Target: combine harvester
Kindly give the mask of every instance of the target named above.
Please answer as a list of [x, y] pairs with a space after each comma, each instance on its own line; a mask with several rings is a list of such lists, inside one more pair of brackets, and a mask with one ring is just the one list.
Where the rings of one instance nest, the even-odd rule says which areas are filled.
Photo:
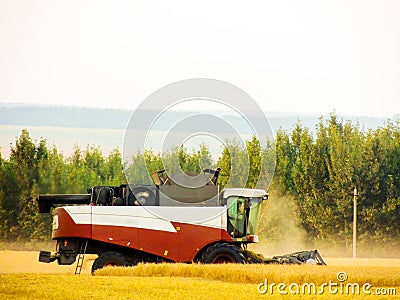
[[[57, 206], [53, 211], [52, 239], [56, 240], [56, 252], [40, 251], [39, 262], [49, 263], [57, 260], [59, 265], [71, 265], [77, 260], [75, 274], [80, 274], [85, 254], [98, 254], [92, 266], [92, 272], [106, 266], [133, 266], [141, 262], [174, 262], [189, 263], [196, 262], [208, 264], [215, 263], [248, 263], [309, 264], [326, 265], [317, 250], [299, 252], [267, 259], [246, 249], [248, 244], [258, 242], [257, 229], [261, 204], [269, 198], [265, 190], [253, 189], [226, 188], [220, 192], [217, 183], [219, 170], [210, 170], [193, 177], [183, 174], [162, 177], [163, 170], [152, 175], [154, 185], [143, 185], [97, 186], [90, 189], [87, 194], [40, 195], [37, 200], [40, 213], [49, 213], [52, 207]], [[197, 188], [188, 188], [189, 185]]]

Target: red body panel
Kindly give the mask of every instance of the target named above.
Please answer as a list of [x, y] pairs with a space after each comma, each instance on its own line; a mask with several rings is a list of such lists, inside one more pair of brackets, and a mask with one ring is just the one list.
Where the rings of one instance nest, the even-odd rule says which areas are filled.
[[[191, 262], [202, 248], [211, 243], [221, 241], [231, 242], [232, 238], [225, 229], [199, 225], [176, 222], [170, 222], [177, 232], [131, 227], [106, 225], [88, 224], [76, 224], [66, 210], [62, 208], [56, 208], [55, 213], [58, 217], [58, 229], [54, 229], [52, 235], [53, 239], [57, 239], [69, 237], [75, 237], [91, 239], [117, 245], [139, 250], [159, 256], [177, 262]], [[90, 218], [90, 213], [88, 213], [86, 218]]]
[[222, 229], [214, 228], [203, 226], [199, 226], [187, 224], [181, 224], [182, 239], [181, 240], [181, 262], [188, 262], [192, 261], [201, 249], [207, 245], [215, 242], [222, 241], [231, 242], [232, 238], [226, 230]]
[[123, 227], [119, 226], [99, 225], [92, 225], [92, 239], [113, 244], [124, 246], [132, 248], [138, 248], [139, 232], [139, 228]]
[[228, 242], [233, 240], [225, 230], [196, 225], [178, 223], [172, 222], [177, 230], [177, 233], [155, 230], [115, 226], [92, 225], [93, 232], [92, 239], [118, 245], [136, 249], [178, 262], [191, 262], [203, 247], [211, 243], [223, 240]]
[[65, 238], [76, 237], [90, 239], [92, 236], [92, 229], [90, 224], [76, 224], [69, 214], [62, 208], [56, 208], [54, 211], [54, 215], [58, 220], [58, 229], [53, 228], [52, 235], [53, 239]]

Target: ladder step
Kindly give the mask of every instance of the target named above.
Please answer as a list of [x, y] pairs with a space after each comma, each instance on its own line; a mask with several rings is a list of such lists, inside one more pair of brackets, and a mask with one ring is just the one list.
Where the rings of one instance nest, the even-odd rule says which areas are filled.
[[78, 258], [76, 267], [75, 271], [75, 275], [80, 275], [83, 265], [84, 261], [84, 257], [86, 252], [88, 241], [86, 240], [85, 242], [81, 244], [81, 247], [78, 254]]

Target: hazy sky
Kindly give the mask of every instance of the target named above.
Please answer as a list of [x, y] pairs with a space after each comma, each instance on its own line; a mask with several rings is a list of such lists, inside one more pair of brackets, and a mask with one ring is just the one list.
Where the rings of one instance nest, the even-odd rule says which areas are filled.
[[152, 1], [37, 1], [0, 0], [0, 102], [14, 102], [75, 105], [101, 107], [135, 108], [144, 98], [160, 87], [179, 80], [201, 77], [220, 79], [236, 85], [250, 94], [264, 110], [325, 114], [336, 110], [338, 114], [364, 115], [389, 117], [400, 112], [400, 1], [338, 1]]

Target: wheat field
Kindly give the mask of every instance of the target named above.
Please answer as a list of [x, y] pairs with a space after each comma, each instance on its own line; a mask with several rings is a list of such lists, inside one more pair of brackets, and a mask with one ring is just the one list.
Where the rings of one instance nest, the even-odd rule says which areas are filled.
[[[38, 262], [38, 252], [20, 251], [0, 251], [0, 299], [318, 299], [398, 299], [400, 291], [400, 259], [326, 259], [328, 266], [314, 266], [304, 265], [300, 266], [278, 265], [209, 265], [187, 264], [141, 264], [131, 268], [110, 267], [99, 270], [92, 276], [90, 272], [94, 256], [86, 256], [81, 276], [74, 275], [75, 266], [58, 266], [57, 263], [45, 264]], [[360, 287], [367, 283], [371, 284], [370, 294], [345, 294], [345, 285], [334, 294], [325, 289], [320, 295], [318, 287], [330, 281], [339, 284], [338, 274], [345, 272], [347, 278], [343, 283], [358, 284]], [[293, 287], [300, 287], [305, 284], [315, 284], [317, 288], [316, 294], [311, 290], [301, 294], [301, 290], [289, 290], [291, 283]], [[286, 285], [285, 294], [277, 288], [277, 284]], [[376, 295], [378, 291], [384, 291], [387, 295]], [[274, 284], [271, 295], [270, 283]], [[265, 292], [266, 285], [269, 289], [263, 294], [259, 292]]]

